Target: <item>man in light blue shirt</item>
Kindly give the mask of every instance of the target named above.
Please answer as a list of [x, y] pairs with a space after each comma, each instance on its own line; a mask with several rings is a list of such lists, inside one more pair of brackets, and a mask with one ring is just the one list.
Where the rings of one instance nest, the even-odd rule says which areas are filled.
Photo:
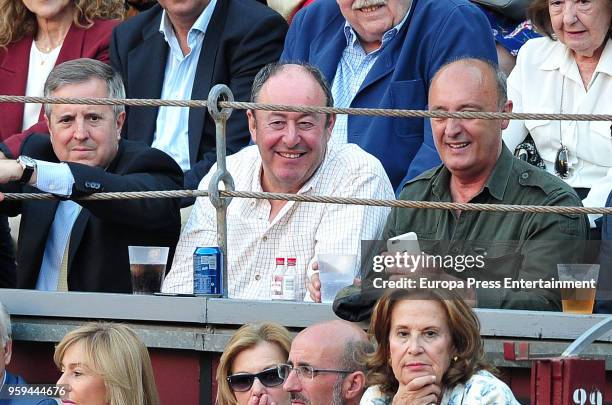
[[[264, 65], [279, 59], [288, 25], [279, 14], [254, 0], [195, 0], [188, 2], [173, 0], [160, 0], [159, 4], [116, 27], [111, 40], [111, 64], [123, 77], [128, 98], [195, 99], [207, 99], [209, 91], [217, 83], [228, 85], [237, 101], [248, 101], [253, 78]], [[185, 172], [185, 188], [196, 189], [200, 181], [216, 161], [214, 122], [204, 109], [173, 107], [127, 107], [128, 115], [122, 135], [126, 139], [142, 141], [170, 154]], [[226, 134], [228, 155], [237, 152], [250, 141], [246, 116], [244, 110], [235, 110], [228, 120]], [[185, 199], [184, 206], [194, 201]]]
[[[162, 12], [162, 18], [159, 29], [169, 47], [162, 90], [161, 99], [178, 99], [187, 100], [191, 98], [198, 60], [201, 54], [204, 37], [217, 0], [210, 0], [209, 4], [204, 9], [187, 33], [187, 43], [179, 44], [179, 37], [175, 33], [169, 16], [166, 11]], [[174, 158], [184, 171], [190, 171], [188, 129], [186, 124], [189, 120], [189, 109], [180, 107], [160, 107], [158, 112], [152, 146], [164, 151]]]

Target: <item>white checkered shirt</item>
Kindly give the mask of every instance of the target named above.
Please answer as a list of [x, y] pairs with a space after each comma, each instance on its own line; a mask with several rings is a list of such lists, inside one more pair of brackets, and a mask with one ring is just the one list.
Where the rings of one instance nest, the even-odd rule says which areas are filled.
[[[234, 198], [228, 207], [227, 216], [228, 240], [228, 271], [229, 287], [228, 294], [230, 298], [269, 300], [272, 274], [274, 270], [276, 257], [293, 257], [297, 258], [296, 285], [296, 298], [304, 297], [307, 268], [317, 253], [360, 254], [362, 240], [374, 240], [379, 238], [389, 212], [389, 208], [351, 205], [288, 202], [270, 223], [270, 205], [269, 200]], [[323, 164], [297, 194], [328, 196], [384, 199], [394, 199], [394, 194], [390, 182], [380, 162], [357, 146], [352, 144], [339, 146], [329, 145]], [[218, 246], [216, 230], [216, 212], [208, 198], [197, 198], [194, 208], [178, 243], [172, 267], [164, 282], [162, 292], [193, 293], [193, 254], [196, 248], [202, 246]], [[236, 191], [261, 191], [261, 159], [256, 145], [252, 145], [229, 157], [226, 166], [234, 179]], [[199, 184], [199, 189], [207, 189], [212, 174], [216, 169], [216, 164]]]
[[[401, 22], [383, 34], [381, 45], [378, 49], [367, 54], [362, 47], [356, 34], [347, 22], [344, 27], [344, 31], [347, 41], [347, 45], [343, 51], [342, 56], [338, 64], [332, 85], [332, 93], [335, 107], [346, 108], [350, 107], [352, 102], [360, 87], [382, 51], [397, 34], [406, 20], [409, 13], [407, 12]], [[343, 144], [347, 143], [348, 119], [348, 115], [344, 114], [337, 114], [336, 121], [333, 129], [331, 141], [335, 143]]]

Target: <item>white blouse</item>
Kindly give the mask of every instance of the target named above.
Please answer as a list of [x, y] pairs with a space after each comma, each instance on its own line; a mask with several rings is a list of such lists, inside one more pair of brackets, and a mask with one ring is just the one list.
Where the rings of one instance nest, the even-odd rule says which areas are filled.
[[[540, 113], [559, 113], [586, 114], [609, 114], [612, 110], [612, 39], [608, 41], [586, 91], [584, 87], [576, 62], [569, 49], [560, 42], [543, 37], [529, 40], [520, 50], [515, 67], [508, 79], [508, 98], [514, 102], [513, 112]], [[574, 188], [591, 188], [587, 198], [582, 201], [585, 206], [604, 207], [607, 196], [612, 189], [612, 136], [611, 121], [591, 121], [511, 120], [509, 127], [503, 132], [503, 138], [507, 146], [512, 150], [530, 133], [545, 164], [548, 172], [555, 174], [554, 163], [562, 140], [569, 152], [569, 176], [565, 181]], [[591, 226], [599, 215], [590, 215]]]
[[[26, 91], [24, 96], [39, 97], [43, 97], [44, 85], [48, 76], [55, 65], [57, 59], [61, 48], [61, 45], [54, 49], [48, 53], [41, 52], [36, 46], [35, 41], [32, 41], [28, 71]], [[38, 122], [40, 111], [42, 104], [24, 103], [24, 113], [22, 131], [27, 129]]]

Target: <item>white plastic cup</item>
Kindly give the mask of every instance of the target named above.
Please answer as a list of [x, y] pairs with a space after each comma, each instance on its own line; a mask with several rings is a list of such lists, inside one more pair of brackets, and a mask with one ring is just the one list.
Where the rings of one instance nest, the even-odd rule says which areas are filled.
[[355, 274], [356, 262], [356, 255], [319, 254], [317, 258], [319, 270], [319, 277], [321, 284], [321, 302], [326, 303], [332, 303], [337, 293], [343, 288], [353, 284]]
[[163, 247], [129, 246], [128, 249], [132, 282], [132, 288], [133, 294], [152, 294], [160, 291], [164, 277], [169, 248]]

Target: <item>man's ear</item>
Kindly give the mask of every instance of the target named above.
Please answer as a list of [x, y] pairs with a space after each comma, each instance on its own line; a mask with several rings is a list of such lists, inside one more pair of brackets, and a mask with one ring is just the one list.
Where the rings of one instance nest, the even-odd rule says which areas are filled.
[[123, 111], [117, 116], [116, 122], [117, 134], [118, 139], [122, 138], [121, 137], [121, 133], [122, 127], [125, 121], [126, 113], [127, 112]]
[[47, 126], [49, 133], [51, 133], [49, 118], [48, 118], [47, 114], [43, 114], [45, 122]]
[[326, 120], [328, 132], [329, 137], [331, 138], [331, 134], [333, 130], [336, 120], [336, 114], [329, 114], [329, 118], [326, 118]]
[[366, 378], [364, 373], [360, 371], [355, 371], [355, 372], [348, 374], [344, 380], [342, 389], [343, 397], [346, 401], [356, 400], [355, 404], [358, 403], [365, 389]]
[[5, 366], [8, 366], [11, 360], [12, 352], [12, 339], [8, 339], [8, 340], [5, 345], [4, 350], [4, 360]]
[[249, 108], [246, 112], [248, 120], [249, 132], [250, 132], [253, 143], [257, 143], [256, 136], [256, 122], [255, 111], [250, 109]]
[[[513, 108], [513, 104], [511, 100], [507, 100], [502, 111], [503, 112], [511, 113]], [[506, 119], [504, 120], [502, 120], [501, 125], [502, 130], [506, 129], [508, 127], [510, 120]]]

